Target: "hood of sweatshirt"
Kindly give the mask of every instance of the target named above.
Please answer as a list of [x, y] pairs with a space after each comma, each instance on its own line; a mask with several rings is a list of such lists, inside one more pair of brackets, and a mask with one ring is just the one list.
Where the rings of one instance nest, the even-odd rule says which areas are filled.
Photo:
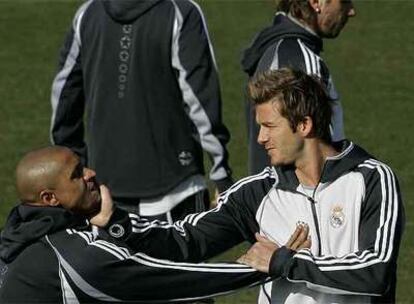
[[0, 246], [0, 257], [4, 262], [9, 263], [13, 261], [24, 249], [46, 235], [68, 228], [83, 227], [87, 228], [88, 224], [85, 218], [77, 216], [59, 207], [43, 207], [20, 204], [13, 208], [9, 215], [4, 228], [1, 233]]
[[106, 12], [114, 20], [119, 23], [126, 24], [131, 23], [144, 14], [149, 10], [164, 0], [103, 0], [102, 3]]
[[272, 25], [264, 29], [256, 35], [250, 46], [244, 51], [241, 63], [243, 69], [249, 76], [253, 75], [261, 58], [267, 49], [277, 41], [284, 38], [299, 38], [318, 55], [322, 51], [323, 43], [321, 38], [305, 27], [292, 17], [280, 12], [276, 14]]

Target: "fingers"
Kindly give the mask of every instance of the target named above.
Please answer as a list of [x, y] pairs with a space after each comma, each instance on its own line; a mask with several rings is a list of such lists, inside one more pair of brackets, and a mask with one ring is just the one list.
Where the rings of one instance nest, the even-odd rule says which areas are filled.
[[294, 232], [289, 239], [285, 246], [289, 248], [291, 248], [292, 245], [295, 241], [303, 229], [303, 225], [297, 225], [295, 230]]
[[274, 251], [263, 248], [257, 248], [262, 246], [261, 245], [257, 243], [256, 243], [244, 254], [237, 259], [238, 264], [239, 263], [244, 264], [257, 270], [266, 273], [270, 272], [269, 271], [270, 260], [273, 253], [273, 252]]
[[310, 248], [311, 246], [311, 240], [309, 234], [309, 227], [306, 223], [300, 222], [297, 226], [294, 232], [289, 239], [285, 246], [290, 249], [296, 251], [305, 248]]
[[104, 209], [112, 208], [113, 203], [111, 195], [109, 189], [104, 185], [100, 185], [101, 204], [102, 204], [101, 208]]
[[311, 237], [309, 236], [306, 241], [302, 243], [302, 244], [298, 246], [297, 250], [303, 249], [305, 248], [310, 249], [312, 244]]
[[296, 251], [306, 240], [307, 242], [309, 231], [309, 227], [308, 225], [304, 225], [301, 230], [297, 237], [293, 242], [291, 246], [291, 249]]

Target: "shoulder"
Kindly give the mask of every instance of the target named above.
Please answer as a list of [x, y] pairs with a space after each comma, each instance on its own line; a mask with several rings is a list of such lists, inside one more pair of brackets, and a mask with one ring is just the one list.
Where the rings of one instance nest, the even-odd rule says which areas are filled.
[[395, 173], [393, 171], [387, 164], [374, 158], [370, 158], [359, 164], [356, 170], [357, 171], [361, 173], [364, 177], [366, 179], [374, 179], [378, 180], [386, 178], [396, 179]]
[[237, 182], [224, 193], [224, 198], [229, 198], [238, 202], [245, 204], [251, 204], [258, 205], [262, 199], [270, 190], [276, 182], [276, 174], [272, 167], [268, 167], [258, 174], [249, 176], [242, 179]]
[[304, 71], [308, 74], [316, 74], [323, 77], [327, 74], [329, 74], [328, 69], [322, 58], [314, 52], [300, 39], [295, 37], [285, 37], [275, 41], [272, 45], [267, 48], [260, 61], [258, 67], [258, 71], [260, 72], [271, 69], [279, 69], [284, 67], [288, 67], [294, 69], [298, 69]]
[[203, 14], [201, 7], [195, 2], [191, 0], [168, 0], [175, 8], [179, 10], [183, 17], [188, 17], [199, 18], [204, 15]]

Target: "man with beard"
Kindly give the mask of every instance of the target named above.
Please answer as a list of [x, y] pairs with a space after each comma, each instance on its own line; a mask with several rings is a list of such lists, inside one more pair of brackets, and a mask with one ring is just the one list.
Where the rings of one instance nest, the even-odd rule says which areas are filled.
[[[397, 179], [389, 166], [376, 159], [362, 148], [350, 141], [332, 142], [329, 128], [332, 111], [329, 98], [319, 78], [302, 72], [283, 68], [258, 75], [249, 82], [248, 92], [256, 111], [256, 120], [260, 127], [258, 142], [264, 146], [272, 165], [258, 174], [241, 179], [228, 190], [220, 195], [218, 207], [210, 211], [191, 215], [171, 226], [160, 223], [145, 225], [137, 223], [138, 217], [134, 215], [123, 217], [109, 225], [122, 225], [124, 233], [120, 238], [132, 246], [138, 246], [139, 250], [158, 257], [174, 260], [199, 261], [221, 252], [245, 240], [252, 242], [257, 241], [247, 253], [241, 257], [240, 261], [280, 278], [267, 284], [261, 291], [259, 303], [311, 304], [322, 303], [395, 303], [397, 263], [400, 242], [404, 226], [404, 211]], [[294, 252], [283, 246], [298, 223], [307, 223], [306, 229], [313, 240], [309, 249], [304, 249]], [[104, 214], [111, 214], [111, 207], [103, 206]], [[168, 253], [161, 250], [168, 247]]]
[[[323, 38], [336, 38], [346, 24], [349, 17], [353, 17], [356, 13], [351, 0], [279, 0], [277, 12], [272, 25], [266, 28], [257, 35], [249, 48], [245, 51], [242, 66], [249, 78], [260, 72], [288, 67], [305, 71], [308, 74], [314, 74], [321, 78], [329, 93], [332, 110], [331, 131], [332, 141], [338, 141], [344, 139], [343, 113], [340, 101], [327, 66], [320, 55], [323, 49]], [[269, 164], [269, 160], [263, 147], [256, 141], [259, 129], [255, 122], [255, 110], [250, 103], [247, 103], [247, 115], [249, 167], [249, 174], [255, 174], [261, 171]]]

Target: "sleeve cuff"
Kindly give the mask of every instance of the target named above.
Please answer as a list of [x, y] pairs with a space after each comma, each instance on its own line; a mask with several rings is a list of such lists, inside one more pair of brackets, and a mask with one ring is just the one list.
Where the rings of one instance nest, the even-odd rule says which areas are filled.
[[130, 233], [131, 229], [131, 225], [129, 217], [128, 212], [125, 211], [121, 209], [115, 207], [114, 211], [106, 226], [102, 228], [110, 235], [110, 236], [116, 239], [123, 240], [127, 238]]
[[295, 253], [296, 252], [292, 250], [287, 248], [288, 247], [283, 246], [274, 252], [271, 258], [270, 263], [269, 270], [269, 274], [272, 276], [278, 277], [283, 276], [285, 266]]

